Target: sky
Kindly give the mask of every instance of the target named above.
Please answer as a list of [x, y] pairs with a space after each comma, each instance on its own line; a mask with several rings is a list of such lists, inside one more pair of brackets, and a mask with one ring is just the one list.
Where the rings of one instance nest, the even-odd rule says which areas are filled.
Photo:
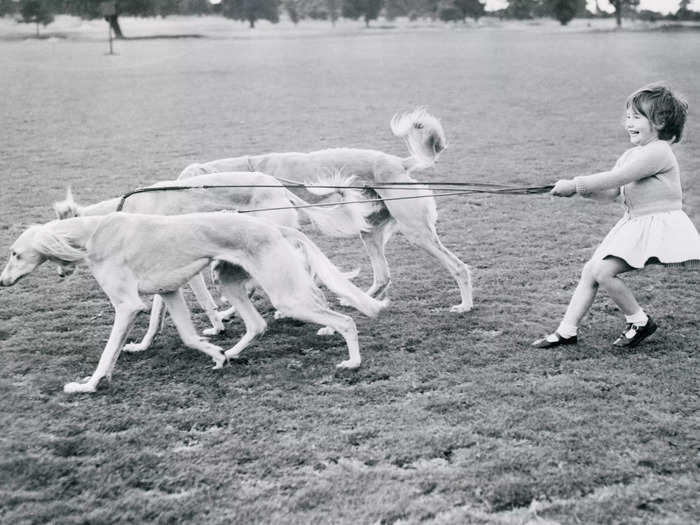
[[[665, 14], [672, 12], [675, 13], [678, 8], [679, 0], [640, 0], [640, 9], [647, 9]], [[493, 10], [503, 8], [507, 6], [507, 0], [487, 0], [486, 7], [489, 10]], [[608, 0], [599, 0], [600, 9], [612, 11]], [[690, 9], [700, 12], [700, 0], [693, 0], [690, 5]], [[595, 0], [588, 0], [588, 7], [590, 11], [595, 11]]]

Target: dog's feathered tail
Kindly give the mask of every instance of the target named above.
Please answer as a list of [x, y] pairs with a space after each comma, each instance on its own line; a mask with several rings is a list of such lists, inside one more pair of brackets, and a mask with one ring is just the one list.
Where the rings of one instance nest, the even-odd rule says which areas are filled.
[[57, 201], [53, 204], [53, 208], [56, 214], [57, 219], [62, 220], [79, 216], [80, 214], [79, 206], [75, 201], [73, 197], [71, 187], [67, 186], [66, 198], [62, 201]]
[[436, 161], [439, 155], [447, 146], [445, 134], [440, 121], [425, 110], [425, 108], [420, 107], [411, 112], [394, 115], [389, 124], [394, 135], [403, 139], [410, 153], [410, 157], [404, 160], [404, 167], [409, 170], [424, 169], [433, 165]]
[[[371, 228], [365, 218], [374, 213], [376, 205], [371, 202], [357, 202], [367, 200], [361, 189], [351, 188], [356, 182], [356, 176], [343, 176], [340, 170], [335, 172], [320, 176], [316, 183], [305, 189], [311, 193], [321, 196], [328, 196], [320, 203], [324, 204], [337, 203], [337, 206], [319, 206], [315, 207], [288, 190], [288, 197], [293, 205], [300, 207], [298, 211], [307, 217], [319, 231], [326, 235], [334, 237], [354, 237]], [[313, 186], [331, 186], [328, 188], [314, 188]]]
[[279, 227], [283, 236], [292, 243], [301, 247], [312, 270], [322, 283], [338, 296], [346, 300], [349, 305], [370, 317], [374, 317], [384, 308], [388, 305], [389, 299], [377, 300], [366, 294], [349, 281], [345, 276], [320, 250], [306, 235], [299, 231], [288, 227]]

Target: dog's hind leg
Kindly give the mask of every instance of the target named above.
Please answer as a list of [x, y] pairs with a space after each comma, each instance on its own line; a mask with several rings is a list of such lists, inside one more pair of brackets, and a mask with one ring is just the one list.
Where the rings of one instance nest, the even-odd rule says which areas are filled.
[[212, 357], [215, 363], [214, 369], [222, 368], [225, 361], [225, 357], [221, 347], [211, 344], [204, 338], [198, 335], [192, 321], [189, 309], [182, 295], [182, 290], [177, 291], [164, 294], [162, 296], [178, 332], [183, 342], [186, 346], [200, 351]]
[[[404, 201], [384, 201], [392, 216], [396, 221], [399, 229], [410, 242], [421, 247], [436, 258], [450, 273], [457, 283], [461, 296], [461, 303], [450, 308], [452, 312], [468, 312], [473, 306], [471, 275], [468, 266], [442, 244], [437, 234], [435, 225], [437, 218], [434, 198], [428, 197], [421, 199], [417, 199], [408, 204]], [[401, 190], [384, 191], [382, 196], [402, 196]]]
[[473, 307], [473, 303], [471, 273], [467, 265], [463, 262], [442, 244], [433, 226], [424, 225], [426, 227], [419, 230], [407, 229], [402, 231], [409, 241], [421, 247], [438, 259], [441, 263], [450, 273], [458, 284], [461, 296], [461, 303], [457, 305], [452, 306], [450, 310], [457, 313], [470, 311]]
[[218, 311], [218, 308], [206, 285], [204, 278], [201, 272], [196, 275], [188, 282], [198, 302], [205, 312], [213, 326], [202, 331], [204, 335], [215, 335], [224, 331], [224, 327], [221, 315]]
[[313, 289], [301, 290], [297, 288], [296, 293], [288, 295], [273, 305], [287, 317], [309, 322], [320, 324], [333, 331], [340, 333], [345, 340], [348, 348], [349, 358], [335, 366], [342, 368], [354, 369], [359, 367], [361, 363], [357, 330], [354, 320], [348, 316], [334, 311], [319, 302]]
[[242, 338], [231, 348], [224, 353], [228, 359], [237, 358], [242, 351], [248, 346], [253, 339], [265, 331], [267, 324], [251, 302], [246, 289], [245, 281], [231, 277], [224, 268], [220, 275], [220, 283], [223, 291], [226, 296], [240, 316], [244, 323], [246, 331]]
[[289, 316], [300, 320], [320, 324], [331, 328], [341, 334], [345, 340], [347, 345], [349, 355], [348, 359], [343, 361], [337, 365], [337, 368], [355, 369], [361, 365], [361, 357], [359, 349], [358, 335], [356, 325], [354, 321], [351, 317], [334, 311], [328, 308], [311, 307], [307, 304], [300, 304], [297, 302], [291, 309], [294, 313]]
[[369, 256], [373, 271], [373, 283], [366, 293], [373, 297], [379, 297], [387, 290], [391, 282], [389, 267], [385, 255], [385, 245], [397, 228], [395, 221], [391, 220], [378, 226], [367, 232], [361, 232], [361, 238]]
[[155, 337], [159, 330], [162, 331], [166, 310], [162, 297], [156, 294], [153, 298], [148, 328], [142, 339], [139, 343], [129, 343], [125, 345], [123, 350], [127, 352], [138, 352], [146, 350], [151, 346]]

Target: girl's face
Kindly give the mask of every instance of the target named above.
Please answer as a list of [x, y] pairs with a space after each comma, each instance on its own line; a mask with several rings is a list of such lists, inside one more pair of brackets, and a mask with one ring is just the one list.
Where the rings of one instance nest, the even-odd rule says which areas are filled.
[[626, 109], [625, 128], [629, 135], [631, 144], [642, 146], [647, 144], [658, 138], [658, 131], [646, 117], [640, 113], [632, 106]]

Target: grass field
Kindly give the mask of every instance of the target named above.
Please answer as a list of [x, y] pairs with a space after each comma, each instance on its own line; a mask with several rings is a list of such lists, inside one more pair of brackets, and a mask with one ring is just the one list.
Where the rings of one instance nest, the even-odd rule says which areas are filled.
[[[481, 523], [631, 523], [688, 524], [700, 521], [699, 271], [650, 269], [627, 278], [642, 304], [661, 324], [657, 335], [631, 353], [610, 347], [624, 323], [611, 301], [602, 293], [583, 325], [578, 347], [552, 351], [530, 349], [528, 343], [558, 323], [585, 260], [622, 212], [618, 205], [536, 196], [441, 197], [439, 229], [443, 242], [473, 268], [476, 309], [460, 316], [448, 311], [460, 296], [449, 274], [397, 235], [387, 247], [393, 280], [390, 308], [373, 321], [356, 315], [364, 366], [356, 372], [335, 372], [346, 351], [341, 337], [315, 337], [317, 326], [272, 320], [270, 305], [260, 296], [255, 301], [270, 323], [268, 331], [233, 365], [214, 372], [205, 356], [182, 346], [171, 324], [148, 353], [121, 355], [113, 380], [93, 395], [65, 395], [62, 385], [92, 373], [111, 326], [113, 309], [85, 267], [63, 282], [48, 264], [0, 296], [0, 523]], [[405, 147], [387, 129], [391, 114], [423, 104], [442, 120], [450, 145], [437, 167], [421, 174], [422, 179], [536, 185], [609, 168], [628, 145], [620, 123], [626, 95], [646, 82], [665, 78], [687, 95], [691, 106], [685, 141], [674, 147], [684, 174], [686, 211], [700, 226], [700, 54], [699, 31], [612, 32], [473, 29], [360, 30], [354, 31], [261, 31], [251, 36], [117, 42], [115, 56], [105, 56], [107, 43], [92, 39], [9, 40], [0, 43], [3, 162], [0, 166], [0, 247], [4, 252], [26, 225], [52, 219], [51, 204], [71, 185], [79, 202], [94, 202], [161, 179], [174, 178], [187, 163], [241, 154], [345, 146], [370, 147], [402, 155]], [[372, 274], [359, 240], [334, 241], [311, 234], [340, 267], [362, 267], [358, 283], [369, 286]], [[236, 319], [216, 342], [228, 346], [242, 333]], [[146, 327], [143, 315], [133, 334], [137, 338]], [[196, 311], [197, 324], [205, 328], [205, 317]]]

